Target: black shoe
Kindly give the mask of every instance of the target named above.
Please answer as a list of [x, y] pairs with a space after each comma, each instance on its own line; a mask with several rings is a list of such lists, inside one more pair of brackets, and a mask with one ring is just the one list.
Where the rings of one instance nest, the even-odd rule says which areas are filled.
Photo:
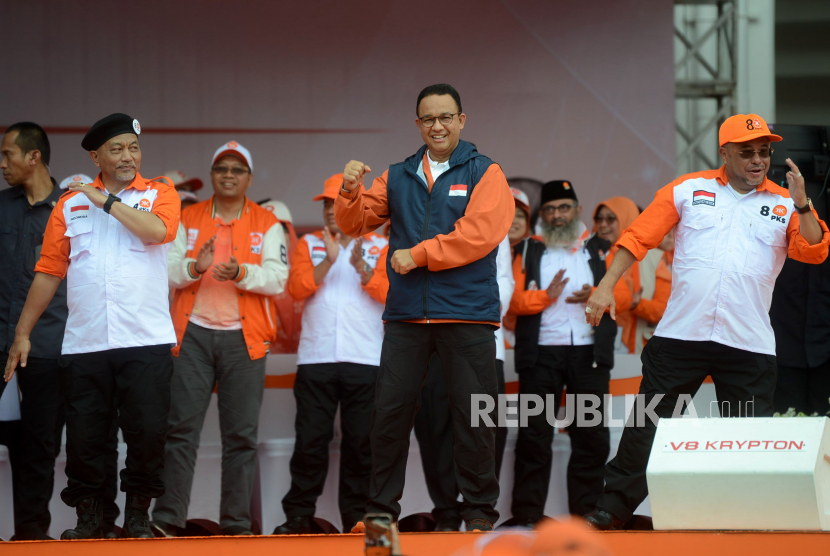
[[61, 536], [61, 540], [96, 539], [102, 538], [102, 533], [103, 511], [101, 498], [88, 498], [81, 501], [76, 507], [76, 513], [78, 517], [76, 528], [64, 531]]
[[160, 537], [173, 538], [179, 536], [180, 527], [158, 520], [150, 521], [150, 528], [156, 537]]
[[254, 536], [253, 532], [247, 528], [237, 525], [225, 527], [220, 529], [220, 535], [229, 536]]
[[622, 529], [624, 525], [624, 522], [609, 512], [600, 508], [596, 508], [595, 510], [589, 513], [584, 516], [585, 520], [595, 529], [601, 531]]
[[148, 511], [151, 502], [151, 498], [128, 493], [127, 492], [124, 516], [124, 525], [122, 529], [122, 538], [153, 538], [156, 537], [150, 527]]
[[102, 539], [116, 539], [120, 537], [116, 529], [114, 522], [110, 522], [104, 521], [102, 525]]
[[466, 532], [475, 531], [488, 532], [494, 530], [492, 523], [485, 519], [477, 518], [466, 521]]
[[446, 532], [459, 531], [461, 524], [461, 517], [449, 517], [436, 520], [434, 531], [439, 532]]
[[288, 517], [286, 522], [275, 528], [272, 534], [277, 535], [306, 534], [311, 534], [312, 530], [312, 517], [307, 516]]

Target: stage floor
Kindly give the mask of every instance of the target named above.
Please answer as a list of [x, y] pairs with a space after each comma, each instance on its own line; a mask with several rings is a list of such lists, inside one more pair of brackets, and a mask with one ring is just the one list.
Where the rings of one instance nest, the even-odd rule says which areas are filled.
[[[0, 547], [4, 555], [25, 556], [145, 556], [150, 550], [154, 556], [239, 556], [260, 556], [363, 555], [363, 535], [307, 535], [302, 536], [210, 537], [166, 539], [16, 542], [4, 543]], [[766, 532], [632, 531], [616, 532], [593, 533], [600, 536], [613, 556], [696, 556], [750, 554], [754, 556], [809, 555], [830, 554], [830, 532]], [[407, 556], [450, 556], [456, 551], [491, 533], [404, 533], [400, 535], [402, 552]]]

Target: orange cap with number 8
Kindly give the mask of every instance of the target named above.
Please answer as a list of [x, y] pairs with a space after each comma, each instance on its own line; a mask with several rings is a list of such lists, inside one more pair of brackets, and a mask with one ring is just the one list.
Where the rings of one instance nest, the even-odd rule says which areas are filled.
[[764, 119], [755, 114], [737, 114], [725, 120], [721, 126], [719, 132], [719, 145], [722, 146], [730, 142], [739, 143], [749, 141], [761, 137], [767, 137], [772, 142], [782, 141], [782, 137], [772, 133]]

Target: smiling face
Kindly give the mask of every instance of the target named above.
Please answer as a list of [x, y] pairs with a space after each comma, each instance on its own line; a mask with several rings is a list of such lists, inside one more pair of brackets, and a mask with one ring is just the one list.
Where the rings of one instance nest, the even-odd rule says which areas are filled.
[[226, 155], [216, 160], [211, 169], [211, 182], [216, 196], [230, 200], [242, 198], [252, 183], [252, 174], [246, 163], [238, 157], [231, 155]]
[[[727, 143], [718, 150], [723, 161], [730, 184], [740, 191], [750, 191], [763, 183], [770, 165], [770, 140], [764, 136], [750, 141], [739, 143]], [[742, 158], [742, 154], [749, 158]], [[765, 152], [765, 156], [760, 155]]]
[[607, 207], [603, 205], [598, 210], [595, 217], [595, 221], [597, 228], [597, 235], [601, 238], [606, 240], [614, 244], [620, 236], [620, 224], [615, 214]]
[[515, 213], [513, 222], [508, 232], [509, 244], [514, 245], [523, 239], [527, 233], [529, 225], [527, 215], [523, 209], [517, 206], [515, 209]]
[[[466, 119], [466, 114], [457, 114], [459, 109], [454, 99], [447, 93], [446, 95], [431, 95], [423, 98], [418, 108], [418, 118], [416, 122], [424, 142], [428, 146], [431, 158], [438, 162], [447, 161], [459, 142], [460, 138], [460, 131], [464, 126]], [[426, 118], [435, 119], [434, 125], [426, 128], [421, 122]], [[442, 124], [440, 120], [441, 116], [448, 117], [453, 114], [450, 123]]]
[[141, 163], [141, 151], [136, 134], [127, 133], [113, 137], [96, 150], [90, 152], [90, 158], [101, 170], [104, 176], [122, 183], [129, 183], [135, 178]]

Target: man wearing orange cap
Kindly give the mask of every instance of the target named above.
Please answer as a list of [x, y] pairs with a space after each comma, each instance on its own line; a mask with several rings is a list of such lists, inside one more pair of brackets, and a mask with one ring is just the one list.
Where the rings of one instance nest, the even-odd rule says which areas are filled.
[[386, 322], [383, 353], [372, 419], [372, 480], [368, 512], [388, 512], [397, 520], [404, 485], [410, 433], [418, 407], [419, 394], [432, 355], [439, 354], [454, 421], [456, 477], [464, 501], [460, 511], [468, 530], [491, 530], [499, 515], [494, 506], [500, 492], [495, 472], [495, 430], [487, 426], [471, 426], [473, 394], [497, 396], [494, 329], [499, 326], [501, 313], [495, 260], [498, 246], [505, 238], [514, 216], [514, 202], [501, 167], [459, 137], [466, 121], [458, 92], [446, 83], [424, 88], [416, 99], [416, 125], [425, 144], [405, 161], [391, 166], [365, 191], [362, 181], [371, 168], [359, 161], [350, 161], [345, 167], [343, 186], [335, 203], [337, 222], [346, 235], [358, 236], [374, 230], [390, 220], [389, 294], [383, 318]]
[[222, 443], [222, 474], [219, 528], [227, 535], [250, 535], [252, 522], [250, 508], [256, 470], [257, 432], [264, 387], [266, 354], [276, 334], [275, 323], [269, 311], [270, 297], [282, 291], [288, 275], [287, 254], [282, 227], [274, 215], [247, 198], [246, 193], [253, 180], [253, 165], [250, 152], [234, 140], [219, 147], [212, 158], [211, 174], [214, 196], [184, 209], [178, 235], [169, 255], [169, 285], [175, 289], [171, 310], [177, 341], [173, 350], [175, 371], [171, 383], [171, 405], [162, 479], [168, 488], [154, 506], [152, 526], [157, 535], [174, 536], [186, 523], [199, 437], [211, 396], [216, 385]]
[[371, 471], [371, 452], [369, 442], [369, 426], [383, 338], [382, 314], [389, 283], [385, 271], [387, 238], [372, 232], [354, 240], [340, 231], [334, 216], [334, 202], [344, 181], [341, 173], [326, 180], [323, 193], [314, 197], [314, 201], [323, 201], [324, 230], [303, 236], [297, 245], [289, 276], [288, 289], [293, 298], [305, 301], [297, 362], [298, 366], [294, 392], [297, 410], [295, 421], [296, 441], [290, 464], [292, 485], [282, 502], [287, 521], [274, 530], [274, 534], [307, 534], [312, 532], [311, 523], [316, 507], [316, 500], [322, 492], [328, 468], [329, 443], [332, 439], [335, 415], [340, 405], [342, 438], [338, 500], [343, 528], [347, 532], [361, 519], [369, 493], [369, 478]]
[[[787, 173], [788, 190], [766, 179], [773, 143], [783, 138], [771, 133], [765, 121], [756, 114], [730, 116], [722, 125], [719, 133], [721, 169], [684, 175], [657, 191], [655, 199], [618, 239], [618, 251], [606, 275], [590, 299], [585, 313], [588, 323], [596, 323], [608, 308], [615, 315], [613, 287], [626, 270], [659, 244], [674, 225], [676, 242], [671, 296], [662, 319], [642, 352], [642, 380], [637, 403], [649, 404], [659, 395], [651, 417], [672, 417], [680, 395], [693, 395], [708, 374], [713, 378], [721, 406], [721, 416], [747, 416], [747, 402], [752, 401], [752, 416], [772, 416], [776, 374], [775, 340], [768, 313], [774, 284], [787, 256], [806, 263], [819, 264], [827, 258], [830, 232], [814, 211], [806, 195], [804, 180], [796, 165], [787, 158], [791, 171]], [[620, 528], [647, 495], [646, 470], [657, 421], [647, 417], [644, 423], [625, 427], [616, 457], [606, 465], [606, 486], [595, 510], [585, 517], [598, 529]]]

